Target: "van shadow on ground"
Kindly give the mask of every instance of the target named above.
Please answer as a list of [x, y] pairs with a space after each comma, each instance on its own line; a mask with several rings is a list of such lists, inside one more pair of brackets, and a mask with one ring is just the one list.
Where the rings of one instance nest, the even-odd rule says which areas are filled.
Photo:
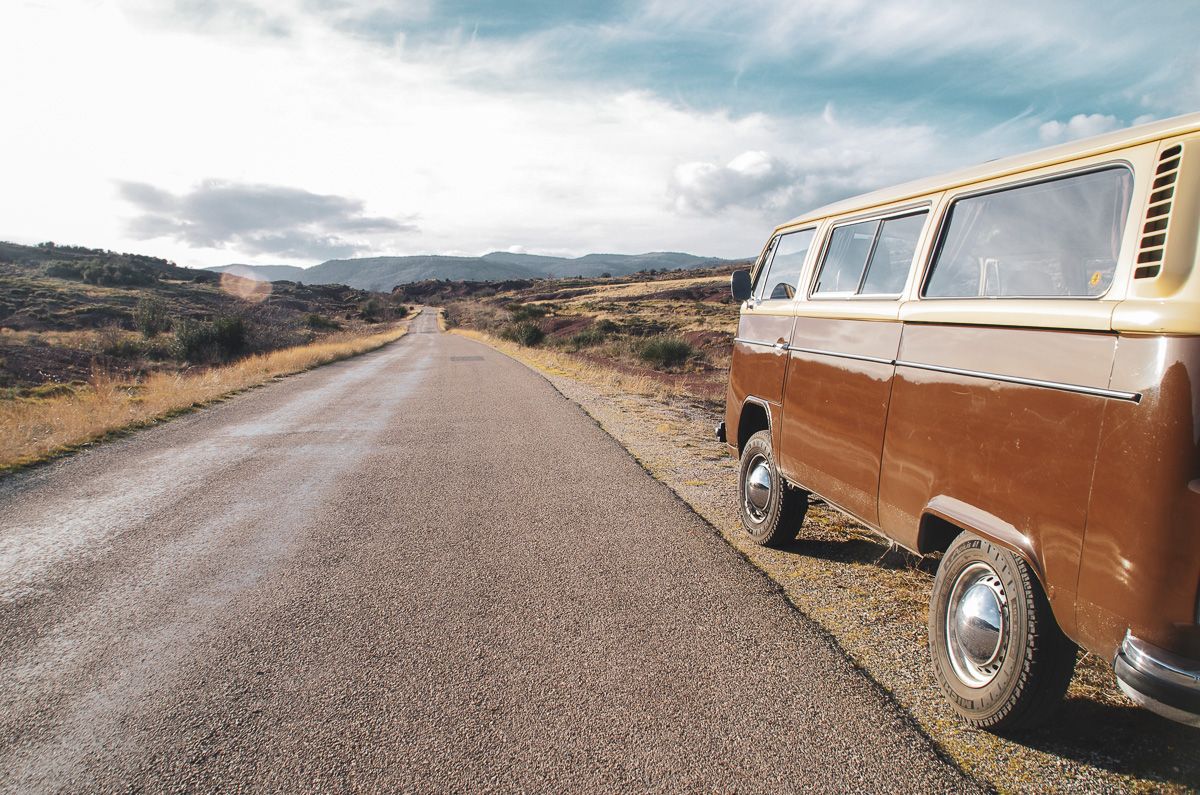
[[1063, 703], [1052, 724], [1010, 739], [1014, 742], [1050, 754], [1083, 762], [1120, 774], [1126, 774], [1192, 789], [1200, 788], [1200, 730], [1175, 723], [1138, 707], [1106, 704], [1082, 698], [1071, 698]]

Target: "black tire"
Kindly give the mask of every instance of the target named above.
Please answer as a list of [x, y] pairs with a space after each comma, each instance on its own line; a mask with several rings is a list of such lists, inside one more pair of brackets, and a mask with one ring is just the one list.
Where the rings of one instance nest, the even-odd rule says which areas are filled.
[[[1060, 631], [1041, 586], [1027, 564], [1016, 555], [965, 531], [956, 538], [942, 558], [934, 583], [929, 616], [930, 650], [935, 677], [954, 709], [971, 724], [1002, 735], [1040, 726], [1051, 716], [1063, 698], [1075, 667], [1077, 646]], [[985, 618], [970, 622], [964, 615], [1000, 617], [999, 628]]]
[[[760, 431], [751, 436], [743, 449], [739, 470], [739, 506], [743, 527], [757, 545], [773, 547], [784, 547], [795, 539], [806, 514], [808, 502], [808, 492], [794, 488], [780, 475], [772, 449], [770, 431]], [[749, 476], [761, 466], [765, 466], [764, 472], [769, 473], [769, 494], [761, 508], [750, 500], [747, 492]]]

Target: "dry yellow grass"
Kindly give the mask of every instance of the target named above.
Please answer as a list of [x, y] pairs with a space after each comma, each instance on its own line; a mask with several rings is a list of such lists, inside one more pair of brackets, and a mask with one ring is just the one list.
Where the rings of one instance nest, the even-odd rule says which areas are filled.
[[452, 332], [484, 343], [544, 373], [568, 377], [596, 387], [615, 389], [621, 392], [651, 397], [667, 401], [687, 396], [687, 391], [679, 386], [665, 383], [648, 376], [629, 374], [584, 360], [566, 353], [543, 349], [526, 347], [470, 329], [454, 328]]
[[98, 440], [112, 433], [147, 425], [281, 377], [369, 351], [403, 337], [408, 327], [395, 325], [382, 332], [366, 335], [335, 335], [318, 342], [248, 357], [232, 364], [193, 374], [155, 374], [135, 383], [123, 383], [102, 374], [94, 375], [90, 386], [73, 394], [42, 399], [0, 401], [0, 472], [32, 464]]

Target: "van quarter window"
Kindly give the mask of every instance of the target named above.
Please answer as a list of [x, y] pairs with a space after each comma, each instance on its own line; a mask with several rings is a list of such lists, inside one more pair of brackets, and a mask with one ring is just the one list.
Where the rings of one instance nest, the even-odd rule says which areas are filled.
[[828, 297], [836, 295], [897, 295], [902, 292], [915, 254], [917, 242], [929, 213], [923, 212], [879, 220], [864, 221], [838, 227], [833, 230], [813, 294]]
[[766, 277], [760, 280], [760, 289], [757, 293], [760, 300], [789, 299], [794, 297], [801, 270], [811, 246], [815, 230], [807, 229], [782, 235], [774, 246], [773, 257], [767, 264]]
[[1118, 167], [1011, 188], [957, 200], [950, 207], [923, 295], [927, 297], [1098, 297], [1107, 292], [1113, 278], [1130, 201], [1133, 178], [1128, 169]]

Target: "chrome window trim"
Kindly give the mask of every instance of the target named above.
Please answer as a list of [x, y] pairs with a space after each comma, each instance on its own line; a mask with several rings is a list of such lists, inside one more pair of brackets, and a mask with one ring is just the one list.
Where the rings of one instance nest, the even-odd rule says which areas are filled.
[[[867, 221], [877, 220], [881, 222], [894, 218], [925, 212], [929, 215], [928, 224], [933, 215], [933, 202], [929, 199], [922, 200], [899, 208], [892, 208], [882, 211], [869, 212], [837, 219], [825, 230], [817, 258], [813, 265], [805, 298], [810, 301], [865, 300], [886, 300], [895, 301], [905, 296], [905, 290], [896, 293], [884, 294], [859, 294], [855, 291], [842, 291], [819, 294], [814, 292], [817, 279], [833, 233], [839, 227]], [[914, 265], [920, 267], [917, 256], [918, 252], [914, 252], [913, 261], [910, 265], [910, 279]], [[870, 257], [868, 253], [868, 262], [864, 264], [864, 274], [860, 274], [860, 286]], [[872, 245], [872, 253], [879, 237], [877, 229], [876, 240]]]

